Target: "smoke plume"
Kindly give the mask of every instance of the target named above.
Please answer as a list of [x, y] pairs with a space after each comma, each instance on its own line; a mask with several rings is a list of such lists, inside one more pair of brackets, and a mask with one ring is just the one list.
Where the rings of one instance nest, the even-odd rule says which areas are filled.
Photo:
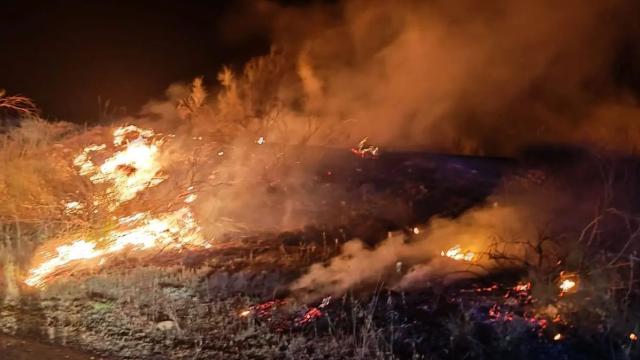
[[367, 136], [375, 143], [394, 148], [416, 148], [479, 154], [510, 154], [532, 143], [563, 142], [615, 147], [624, 150], [633, 148], [637, 131], [638, 48], [637, 3], [623, 0], [554, 2], [529, 0], [503, 1], [366, 1], [352, 0], [332, 5], [301, 7], [284, 7], [266, 2], [252, 2], [249, 7], [258, 24], [264, 24], [264, 18], [272, 18], [273, 53], [251, 62], [245, 70], [245, 79], [235, 87], [235, 101], [249, 101], [252, 106], [242, 106], [242, 117], [260, 117], [269, 114], [277, 103], [279, 118], [292, 129], [303, 130], [308, 121], [318, 123], [326, 132], [317, 132], [314, 141], [348, 144]]
[[[404, 289], [424, 288], [438, 284], [446, 284], [463, 279], [489, 275], [494, 271], [523, 268], [543, 270], [553, 267], [571, 251], [576, 251], [575, 241], [577, 233], [591, 218], [597, 199], [586, 200], [579, 204], [580, 191], [569, 192], [553, 186], [548, 185], [534, 189], [507, 186], [480, 206], [471, 209], [456, 218], [435, 217], [415, 232], [408, 235], [403, 233], [395, 234], [373, 248], [367, 247], [357, 238], [344, 244], [339, 255], [324, 263], [317, 263], [311, 266], [305, 274], [292, 283], [290, 287], [294, 295], [306, 301], [312, 301], [327, 295], [339, 296], [351, 289], [361, 289], [383, 284], [387, 288]], [[475, 256], [469, 261], [447, 257], [447, 251], [457, 246], [464, 253], [471, 252]]]
[[[269, 30], [274, 44], [270, 53], [251, 60], [242, 69], [223, 68], [217, 79], [196, 79], [193, 84], [173, 84], [167, 91], [167, 100], [149, 102], [136, 117], [123, 120], [176, 135], [163, 149], [167, 170], [183, 183], [173, 185], [184, 188], [198, 183], [199, 200], [193, 205], [200, 218], [211, 219], [211, 235], [223, 233], [230, 228], [218, 229], [227, 219], [259, 229], [292, 229], [312, 222], [310, 210], [328, 198], [335, 198], [336, 189], [312, 188], [318, 157], [297, 150], [296, 144], [349, 148], [365, 137], [385, 150], [406, 148], [477, 154], [512, 154], [529, 145], [539, 143], [591, 144], [623, 150], [633, 150], [637, 141], [635, 74], [638, 68], [636, 45], [639, 33], [634, 18], [638, 5], [625, 0], [553, 2], [528, 0], [475, 2], [471, 1], [402, 1], [394, 2], [355, 0], [308, 6], [282, 6], [271, 2], [253, 1], [238, 6], [243, 22], [232, 18], [224, 26], [231, 32], [239, 26], [246, 32]], [[266, 141], [268, 146], [258, 147], [257, 141]], [[357, 245], [349, 246], [344, 251], [357, 250]], [[433, 247], [437, 255], [443, 247]]]

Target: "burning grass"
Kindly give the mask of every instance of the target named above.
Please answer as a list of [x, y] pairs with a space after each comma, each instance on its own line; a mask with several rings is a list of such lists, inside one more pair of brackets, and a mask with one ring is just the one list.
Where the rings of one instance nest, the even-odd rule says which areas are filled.
[[[516, 356], [520, 348], [533, 349], [538, 356], [575, 355], [588, 339], [599, 336], [606, 340], [590, 349], [603, 355], [606, 348], [623, 358], [637, 355], [638, 310], [637, 300], [636, 231], [640, 223], [633, 207], [611, 195], [626, 188], [629, 177], [613, 170], [603, 172], [605, 188], [598, 179], [577, 188], [566, 174], [511, 165], [507, 172], [479, 160], [384, 152], [363, 140], [350, 152], [326, 151], [338, 160], [307, 153], [304, 149], [278, 144], [265, 128], [250, 130], [234, 141], [219, 142], [217, 135], [202, 136], [196, 131], [212, 109], [201, 94], [181, 105], [179, 118], [189, 123], [172, 134], [144, 126], [127, 125], [81, 131], [73, 126], [30, 119], [4, 135], [0, 189], [6, 201], [0, 205], [5, 242], [4, 275], [7, 293], [31, 292], [19, 283], [40, 287], [39, 294], [57, 304], [55, 310], [36, 304], [54, 326], [37, 323], [39, 328], [69, 329], [59, 315], [72, 312], [78, 321], [89, 313], [95, 321], [144, 335], [126, 342], [148, 356], [154, 352], [148, 347], [159, 339], [172, 339], [159, 351], [179, 357], [214, 356], [253, 352], [252, 345], [274, 357], [273, 345], [295, 358], [314, 358], [300, 349], [311, 346], [347, 357], [372, 358], [430, 356], [436, 358]], [[72, 331], [94, 337], [79, 344], [120, 356], [134, 356], [125, 349], [99, 348], [100, 341], [123, 340], [117, 329], [101, 334], [93, 324], [83, 322]], [[88, 308], [52, 300], [63, 295], [101, 303]], [[153, 267], [143, 281], [128, 279], [126, 271], [137, 272], [140, 266]], [[177, 268], [179, 281], [165, 281], [165, 272]], [[223, 330], [230, 332], [222, 337], [232, 348], [210, 339]], [[233, 83], [230, 79], [226, 95], [231, 96]], [[114, 283], [132, 281], [125, 289]], [[91, 283], [90, 290], [73, 288]], [[16, 332], [19, 325], [3, 324]], [[151, 288], [153, 300], [144, 296]]]
[[[188, 205], [183, 205], [180, 209], [163, 213], [139, 212], [126, 216], [122, 215], [116, 219], [117, 227], [97, 239], [79, 239], [57, 246], [51, 255], [44, 253], [39, 254], [40, 262], [33, 265], [25, 282], [31, 286], [42, 286], [49, 277], [71, 262], [94, 259], [104, 261], [103, 257], [128, 249], [150, 250], [148, 249], [181, 250], [186, 247], [199, 246], [210, 246], [201, 236], [199, 227]], [[93, 184], [106, 184], [105, 192], [95, 194], [93, 199], [88, 199], [94, 209], [105, 208], [111, 213], [125, 202], [133, 199], [141, 191], [158, 185], [166, 179], [160, 175], [161, 168], [158, 152], [163, 139], [154, 140], [155, 133], [151, 130], [138, 128], [131, 125], [115, 129], [113, 133], [113, 143], [116, 148], [122, 147], [104, 161], [102, 165], [96, 166], [91, 159], [91, 154], [105, 149], [106, 145], [89, 145], [72, 161], [78, 169], [79, 175], [89, 177]], [[78, 210], [86, 206], [75, 200], [65, 204], [66, 209]]]

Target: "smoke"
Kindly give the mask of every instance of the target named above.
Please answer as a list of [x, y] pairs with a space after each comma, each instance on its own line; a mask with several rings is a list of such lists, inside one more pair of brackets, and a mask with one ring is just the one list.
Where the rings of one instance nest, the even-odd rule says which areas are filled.
[[[301, 155], [295, 145], [325, 145], [349, 148], [365, 136], [374, 144], [393, 149], [423, 149], [476, 154], [512, 154], [529, 145], [544, 142], [586, 144], [633, 151], [636, 142], [638, 110], [632, 77], [623, 73], [637, 69], [634, 44], [640, 34], [634, 22], [637, 5], [625, 0], [555, 2], [526, 0], [509, 1], [404, 1], [394, 2], [353, 0], [331, 5], [287, 7], [268, 2], [250, 2], [243, 22], [256, 18], [255, 30], [270, 26], [273, 43], [271, 52], [248, 62], [242, 69], [223, 68], [214, 87], [210, 78], [206, 91], [201, 83], [172, 85], [167, 92], [168, 101], [151, 101], [139, 116], [155, 130], [177, 135], [164, 151], [166, 161], [175, 167], [166, 171], [178, 174], [192, 174], [189, 184], [175, 184], [184, 188], [195, 183], [200, 198], [192, 205], [207, 234], [213, 236], [227, 232], [225, 219], [257, 229], [292, 229], [313, 222], [313, 212], [307, 211], [328, 198], [336, 199], [335, 189], [311, 188], [317, 158]], [[384, 278], [399, 262], [416, 271], [397, 282], [403, 286], [428, 273], [430, 277], [467, 264], [442, 258], [439, 253], [455, 245], [481, 252], [498, 236], [522, 236], [533, 241], [550, 205], [509, 199], [506, 206], [477, 208], [454, 220], [432, 219], [423, 235], [414, 238], [392, 237], [372, 250], [356, 240], [345, 245], [342, 256], [332, 260], [329, 266], [316, 265], [292, 287], [296, 289], [314, 288], [337, 294], [355, 285]], [[494, 262], [484, 259], [479, 264], [490, 269]], [[257, 139], [266, 139], [268, 146], [256, 146]], [[204, 160], [196, 154], [210, 154]], [[206, 145], [197, 145], [202, 136]]]
[[[331, 144], [350, 145], [367, 135], [374, 143], [394, 148], [417, 148], [479, 154], [510, 154], [534, 142], [558, 142], [602, 145], [628, 150], [634, 146], [635, 120], [638, 114], [634, 78], [638, 68], [637, 44], [640, 37], [635, 19], [639, 9], [636, 2], [623, 0], [554, 2], [529, 0], [503, 1], [396, 1], [392, 2], [352, 0], [332, 5], [305, 7], [280, 7], [272, 3], [251, 2], [249, 14], [256, 17], [256, 23], [263, 24], [265, 18], [272, 18], [274, 53], [252, 61], [247, 68], [249, 74], [236, 89], [236, 100], [249, 101], [252, 106], [242, 106], [243, 116], [264, 116], [267, 102], [278, 103], [280, 120], [294, 128], [312, 119], [328, 131], [313, 140], [321, 142], [332, 136]], [[605, 126], [615, 120], [615, 130]], [[268, 66], [269, 72], [259, 71]]]
[[[193, 84], [173, 84], [168, 88], [165, 100], [150, 101], [137, 116], [120, 120], [175, 135], [163, 148], [163, 168], [171, 174], [166, 199], [174, 189], [197, 188], [198, 199], [193, 206], [207, 233], [214, 236], [243, 228], [278, 230], [298, 228], [317, 220], [315, 206], [340, 203], [340, 188], [316, 186], [318, 161], [322, 156], [311, 151], [303, 151], [296, 145], [318, 145], [349, 148], [365, 137], [386, 149], [423, 149], [476, 154], [511, 154], [536, 142], [590, 143], [632, 151], [637, 140], [635, 119], [638, 114], [632, 83], [620, 70], [636, 71], [634, 47], [626, 46], [638, 38], [632, 15], [637, 6], [624, 0], [555, 2], [526, 0], [477, 2], [471, 1], [402, 1], [394, 2], [353, 0], [332, 4], [305, 6], [281, 6], [271, 2], [253, 1], [238, 5], [237, 15], [222, 26], [231, 31], [263, 31], [268, 27], [273, 41], [272, 52], [251, 60], [241, 69], [223, 68], [217, 79], [196, 80]], [[437, 245], [429, 255], [438, 254], [443, 248]], [[264, 146], [256, 144], [259, 138], [267, 142]]]
[[[458, 245], [466, 251], [471, 251], [477, 254], [488, 248], [491, 241], [503, 233], [511, 232], [523, 234], [526, 223], [518, 209], [510, 207], [485, 207], [472, 210], [456, 219], [437, 218], [430, 221], [420, 235], [411, 237], [401, 234], [395, 234], [372, 249], [368, 248], [358, 239], [352, 240], [344, 244], [339, 255], [332, 259], [327, 264], [319, 263], [312, 265], [306, 273], [290, 286], [293, 293], [307, 301], [328, 295], [341, 295], [349, 289], [370, 286], [382, 283], [390, 287], [426, 286], [429, 281], [457, 272], [484, 273], [490, 262], [483, 258], [477, 263], [458, 261], [442, 256], [442, 252]], [[505, 230], [505, 224], [510, 228]], [[422, 285], [416, 284], [422, 281]]]
[[[177, 195], [193, 192], [198, 198], [190, 204], [202, 228], [203, 235], [208, 239], [228, 238], [238, 234], [269, 231], [277, 232], [299, 229], [310, 224], [318, 224], [340, 212], [333, 211], [330, 216], [325, 209], [343, 200], [347, 191], [339, 187], [321, 183], [316, 172], [319, 161], [325, 155], [326, 149], [296, 146], [307, 144], [311, 133], [321, 132], [309, 119], [300, 118], [301, 123], [287, 123], [278, 118], [281, 114], [289, 116], [290, 110], [280, 106], [279, 102], [266, 95], [266, 89], [273, 89], [269, 81], [281, 72], [279, 64], [283, 55], [275, 52], [268, 56], [256, 59], [248, 65], [244, 72], [237, 74], [226, 68], [219, 75], [220, 89], [207, 90], [199, 77], [191, 84], [174, 83], [166, 90], [166, 99], [149, 101], [136, 116], [121, 119], [119, 123], [131, 123], [150, 128], [168, 137], [160, 149], [163, 172], [168, 177], [164, 184], [150, 192], [149, 197], [159, 204], [174, 203]], [[317, 216], [324, 211], [324, 219]]]
[[[494, 271], [523, 268], [544, 270], [552, 267], [570, 251], [576, 251], [575, 242], [566, 239], [579, 238], [575, 232], [587, 223], [597, 199], [586, 200], [581, 204], [576, 203], [580, 192], [569, 193], [550, 186], [528, 190], [506, 186], [484, 204], [469, 210], [456, 218], [434, 217], [426, 224], [418, 228], [418, 234], [394, 234], [374, 248], [369, 248], [356, 238], [344, 244], [339, 255], [324, 263], [313, 264], [306, 273], [290, 285], [293, 295], [307, 301], [312, 301], [327, 295], [340, 296], [350, 289], [360, 289], [382, 284], [387, 288], [402, 289], [424, 288], [437, 284], [446, 284], [463, 279], [489, 275]], [[446, 256], [447, 250], [457, 246], [464, 252], [474, 253], [473, 261], [456, 260]]]

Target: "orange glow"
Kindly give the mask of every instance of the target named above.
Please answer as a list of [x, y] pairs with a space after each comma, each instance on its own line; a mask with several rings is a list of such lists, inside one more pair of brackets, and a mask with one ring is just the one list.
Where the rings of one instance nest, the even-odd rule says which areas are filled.
[[[153, 248], [178, 249], [187, 246], [208, 247], [207, 243], [202, 239], [198, 226], [189, 208], [183, 208], [173, 212], [156, 217], [146, 213], [141, 213], [120, 220], [120, 224], [124, 226], [135, 225], [130, 229], [111, 232], [106, 236], [95, 241], [90, 241], [83, 239], [74, 241], [69, 245], [62, 245], [56, 248], [57, 255], [42, 263], [31, 270], [25, 283], [31, 286], [42, 286], [46, 281], [47, 277], [60, 268], [75, 260], [88, 260], [117, 252], [127, 248], [142, 250]], [[104, 247], [98, 247], [98, 244], [106, 244]]]
[[458, 261], [472, 261], [476, 258], [476, 254], [469, 250], [462, 250], [461, 245], [456, 245], [446, 251], [442, 251], [441, 254], [442, 255]]
[[[181, 249], [186, 246], [209, 247], [208, 243], [202, 239], [199, 227], [190, 208], [186, 206], [177, 210], [153, 214], [149, 212], [141, 212], [119, 218], [117, 228], [96, 239], [76, 239], [67, 244], [59, 246], [55, 249], [55, 254], [31, 269], [25, 283], [31, 286], [43, 286], [51, 275], [73, 261], [93, 259], [106, 256], [128, 248], [142, 250], [154, 248], [171, 249]], [[161, 169], [159, 158], [159, 147], [163, 141], [153, 141], [154, 134], [152, 130], [138, 128], [132, 125], [115, 129], [113, 143], [119, 150], [98, 167], [90, 159], [90, 153], [106, 150], [106, 145], [89, 145], [74, 160], [80, 175], [89, 176], [93, 183], [108, 183], [105, 196], [99, 196], [100, 201], [95, 200], [94, 204], [104, 203], [112, 211], [123, 202], [133, 199], [139, 192], [149, 187], [157, 185], [165, 179], [157, 175]], [[65, 203], [66, 212], [81, 210], [83, 205], [75, 200]], [[196, 200], [197, 196], [190, 187], [190, 193], [183, 201], [188, 204]]]
[[[101, 166], [97, 166], [90, 160], [90, 153], [106, 150], [106, 145], [91, 145], [85, 148], [82, 153], [75, 158], [74, 163], [79, 169], [80, 175], [89, 176], [91, 181], [96, 184], [105, 183], [112, 185], [107, 189], [107, 195], [112, 202], [109, 206], [113, 209], [123, 202], [133, 199], [137, 193], [149, 187], [157, 185], [166, 179], [158, 174], [161, 169], [159, 158], [159, 147], [162, 143], [162, 139], [157, 141], [152, 140], [155, 134], [152, 130], [138, 128], [131, 125], [117, 129], [113, 132], [114, 137], [113, 144], [116, 148], [124, 148], [105, 160]], [[129, 141], [127, 136], [136, 138]]]
[[579, 278], [577, 274], [565, 272], [560, 273], [560, 278], [558, 284], [561, 292], [560, 295], [564, 295], [568, 293], [572, 293], [576, 291], [578, 286]]

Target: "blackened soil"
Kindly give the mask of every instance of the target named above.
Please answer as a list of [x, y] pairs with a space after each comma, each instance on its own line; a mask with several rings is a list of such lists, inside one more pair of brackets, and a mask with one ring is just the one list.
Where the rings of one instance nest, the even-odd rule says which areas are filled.
[[56, 360], [91, 360], [106, 359], [91, 354], [60, 346], [40, 343], [31, 340], [15, 338], [10, 336], [0, 335], [0, 358], [10, 360], [35, 360], [39, 359]]

